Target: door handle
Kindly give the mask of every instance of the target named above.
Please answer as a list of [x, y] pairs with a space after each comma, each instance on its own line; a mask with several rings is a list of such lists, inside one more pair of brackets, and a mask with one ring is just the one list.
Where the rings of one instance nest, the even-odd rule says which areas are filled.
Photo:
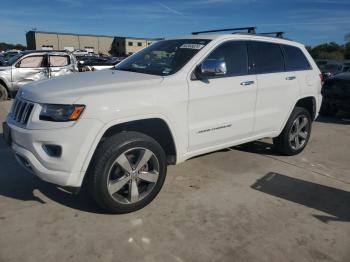
[[243, 86], [246, 86], [251, 85], [255, 83], [254, 81], [246, 81], [239, 83]]
[[293, 80], [297, 78], [294, 76], [290, 76], [285, 78], [287, 79], [285, 80]]

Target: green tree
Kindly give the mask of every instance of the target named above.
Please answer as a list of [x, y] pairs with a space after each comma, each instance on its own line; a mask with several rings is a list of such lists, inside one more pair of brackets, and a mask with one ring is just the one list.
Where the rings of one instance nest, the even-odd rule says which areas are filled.
[[332, 59], [339, 60], [344, 59], [344, 46], [338, 44], [334, 42], [329, 42], [331, 43], [327, 43], [321, 44], [311, 49], [310, 53], [315, 59]]
[[20, 44], [12, 44], [1, 42], [0, 43], [0, 51], [4, 51], [10, 49], [25, 50], [26, 48], [26, 47]]

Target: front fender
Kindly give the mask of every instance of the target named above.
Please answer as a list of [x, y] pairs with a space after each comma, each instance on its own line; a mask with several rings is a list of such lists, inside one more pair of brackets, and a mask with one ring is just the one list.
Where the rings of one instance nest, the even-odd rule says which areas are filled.
[[[145, 114], [143, 115], [136, 115], [123, 118], [115, 119], [108, 122], [98, 131], [92, 144], [89, 151], [86, 156], [82, 167], [82, 175], [86, 172], [88, 168], [94, 153], [103, 136], [106, 132], [109, 129], [114, 126], [134, 121], [141, 120], [153, 119], [155, 118], [159, 119], [163, 121], [167, 124], [172, 136], [175, 146], [176, 152], [178, 147], [177, 143], [178, 139], [177, 141], [177, 134], [173, 131], [175, 130], [171, 123], [167, 117], [163, 115], [159, 114]], [[82, 182], [84, 177], [81, 177], [80, 180]]]

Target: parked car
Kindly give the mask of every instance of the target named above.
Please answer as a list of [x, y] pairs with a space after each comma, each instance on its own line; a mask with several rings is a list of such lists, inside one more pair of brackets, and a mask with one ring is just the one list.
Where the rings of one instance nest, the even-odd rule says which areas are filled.
[[64, 51], [26, 51], [18, 54], [7, 61], [5, 66], [0, 67], [0, 101], [5, 100], [9, 97], [13, 96], [21, 86], [36, 81], [63, 75], [70, 74], [77, 71], [76, 61], [74, 56]]
[[347, 70], [348, 66], [347, 68], [343, 63], [336, 63], [332, 62], [334, 63], [328, 63], [320, 68], [325, 78], [326, 79], [327, 79], [335, 75], [343, 72]]
[[85, 57], [80, 57], [78, 63], [79, 72], [92, 71], [96, 71], [106, 69], [110, 69], [112, 68], [121, 61], [123, 60], [119, 58], [102, 57], [84, 56]]
[[326, 80], [322, 90], [323, 99], [321, 109], [319, 113], [325, 116], [334, 116], [337, 112], [342, 111], [350, 112], [350, 72], [344, 72], [346, 73], [341, 73], [331, 78]]
[[3, 129], [5, 140], [12, 148], [19, 163], [44, 180], [63, 186], [76, 187], [87, 186], [96, 202], [104, 209], [112, 213], [124, 213], [137, 210], [145, 206], [155, 198], [161, 189], [167, 173], [167, 165], [177, 164], [195, 156], [267, 137], [273, 138], [276, 149], [284, 155], [295, 155], [302, 151], [308, 143], [312, 122], [318, 114], [321, 103], [321, 72], [303, 45], [289, 40], [251, 34], [210, 34], [197, 35], [158, 41], [127, 58], [113, 69], [62, 77], [25, 86], [18, 93]]

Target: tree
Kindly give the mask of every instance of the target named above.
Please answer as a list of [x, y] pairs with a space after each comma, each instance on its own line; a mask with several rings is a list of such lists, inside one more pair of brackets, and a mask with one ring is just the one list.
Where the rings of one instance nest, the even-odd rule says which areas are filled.
[[0, 51], [4, 51], [9, 49], [24, 50], [26, 49], [26, 47], [20, 44], [10, 44], [8, 43], [0, 42]]
[[330, 43], [321, 44], [311, 49], [310, 53], [314, 59], [329, 59], [340, 60], [344, 59], [344, 46], [338, 44], [334, 42], [330, 42]]
[[350, 33], [348, 33], [345, 37], [345, 41], [347, 42], [344, 47], [344, 58], [346, 59], [350, 59]]

